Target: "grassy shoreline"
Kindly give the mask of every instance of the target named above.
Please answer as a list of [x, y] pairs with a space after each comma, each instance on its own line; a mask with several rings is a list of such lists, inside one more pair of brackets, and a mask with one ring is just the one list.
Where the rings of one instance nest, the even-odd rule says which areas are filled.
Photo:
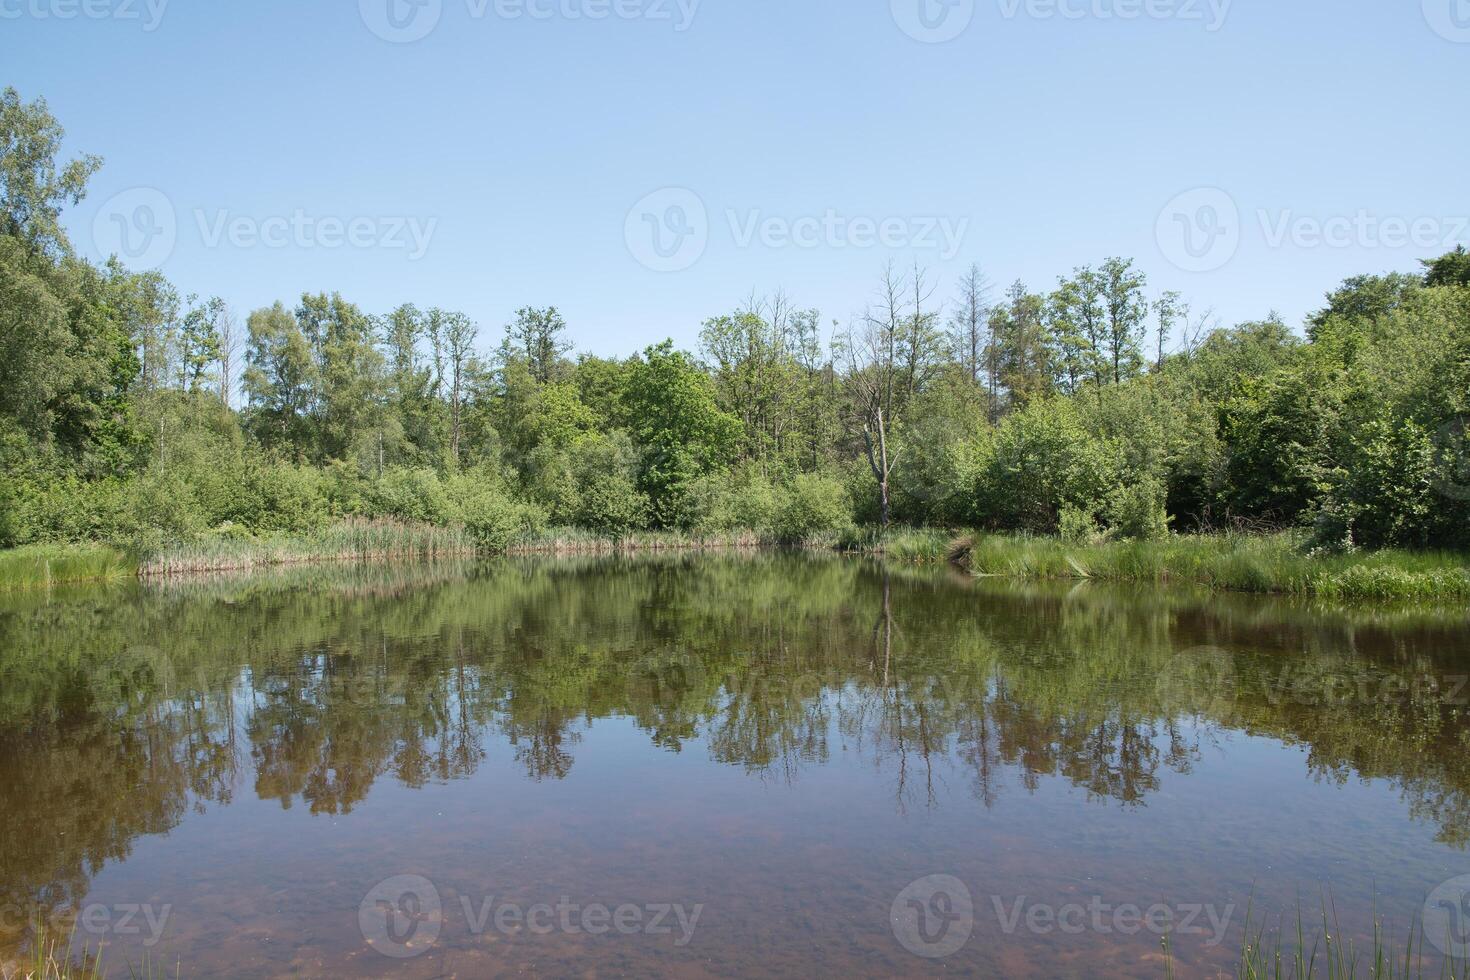
[[[800, 547], [907, 563], [951, 562], [977, 576], [1025, 581], [1060, 580], [1191, 586], [1220, 591], [1309, 597], [1342, 601], [1369, 600], [1449, 601], [1470, 599], [1470, 556], [1452, 553], [1388, 551], [1346, 554], [1309, 553], [1298, 535], [1177, 535], [1161, 541], [1103, 541], [1072, 543], [1057, 538], [1002, 534], [957, 534], [939, 529], [857, 530], [802, 541]], [[349, 562], [368, 563], [474, 557], [485, 552], [464, 530], [380, 521], [345, 521], [306, 535], [213, 539], [163, 548], [141, 557], [104, 544], [36, 545], [0, 552], [0, 591], [76, 583], [165, 578], [272, 567]], [[554, 529], [514, 540], [500, 552], [520, 556], [579, 556], [750, 550], [779, 546], [773, 538], [751, 531], [713, 533], [643, 532], [614, 538], [573, 529]]]
[[1417, 600], [1434, 601], [1470, 599], [1470, 556], [1440, 552], [1381, 551], [1346, 554], [1311, 553], [1304, 549], [1302, 540], [1297, 535], [1182, 535], [1155, 542], [1125, 541], [1073, 544], [1056, 539], [993, 535], [958, 538], [948, 555], [977, 575], [1029, 580], [1053, 579], [1196, 586], [1220, 591], [1312, 597], [1333, 600]]
[[0, 591], [33, 588], [44, 588], [61, 584], [116, 581], [138, 577], [139, 563], [121, 550], [102, 544], [42, 544], [0, 551]]

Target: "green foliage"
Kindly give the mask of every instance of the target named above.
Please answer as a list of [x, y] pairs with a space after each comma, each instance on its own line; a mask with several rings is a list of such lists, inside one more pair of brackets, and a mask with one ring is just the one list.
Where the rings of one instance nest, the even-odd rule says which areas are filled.
[[851, 506], [844, 486], [839, 480], [820, 474], [802, 474], [795, 477], [784, 492], [776, 514], [773, 529], [777, 537], [786, 541], [800, 541], [825, 533], [839, 531], [851, 524]]
[[353, 516], [474, 531], [491, 548], [546, 522], [616, 537], [651, 529], [804, 537], [862, 523], [1014, 530], [1087, 540], [1100, 530], [1115, 539], [1161, 540], [1173, 530], [1314, 527], [1319, 547], [1470, 547], [1470, 260], [1463, 248], [1424, 263], [1424, 274], [1359, 275], [1342, 283], [1308, 321], [1306, 343], [1275, 317], [1209, 332], [1177, 293], [1150, 298], [1146, 276], [1126, 257], [1076, 269], [1045, 296], [1016, 281], [994, 305], [980, 269], [970, 269], [945, 325], [926, 271], [885, 270], [876, 301], [824, 350], [821, 314], [778, 294], [703, 323], [699, 360], [665, 340], [626, 360], [570, 356], [569, 326], [555, 307], [521, 307], [493, 355], [476, 356], [477, 325], [464, 314], [405, 303], [373, 317], [336, 292], [309, 293], [250, 313], [242, 337], [224, 300], [185, 298], [161, 275], [77, 258], [60, 228], [63, 208], [81, 201], [97, 159], [60, 160], [63, 132], [45, 105], [0, 94], [0, 545], [102, 541], [149, 549], [252, 536], [311, 535]]
[[719, 409], [711, 381], [685, 353], [675, 351], [670, 340], [662, 344], [647, 348], [630, 369], [623, 395], [623, 409], [630, 422], [632, 435], [643, 451], [639, 486], [652, 500], [654, 521], [660, 527], [688, 527], [695, 514], [687, 497], [693, 481], [726, 460], [741, 436], [741, 421]]
[[1314, 367], [1298, 370], [1282, 370], [1245, 384], [1243, 392], [1222, 409], [1220, 432], [1225, 454], [1226, 502], [1231, 511], [1287, 524], [1297, 521], [1311, 507], [1318, 494], [1331, 432], [1337, 426], [1341, 405], [1341, 374]]
[[325, 522], [329, 514], [328, 483], [322, 472], [308, 467], [252, 459], [244, 465], [233, 503], [219, 515], [221, 520], [261, 532], [304, 532]]
[[1470, 286], [1470, 251], [1463, 245], [1458, 245], [1456, 249], [1436, 259], [1423, 261], [1426, 269], [1425, 280], [1427, 286]]
[[0, 590], [42, 587], [63, 583], [104, 581], [136, 576], [137, 565], [116, 549], [103, 545], [30, 545], [0, 553]]
[[1188, 584], [1219, 590], [1313, 596], [1335, 599], [1459, 600], [1470, 597], [1470, 570], [1460, 556], [1385, 550], [1371, 555], [1329, 555], [1308, 552], [1303, 536], [1291, 533], [1271, 535], [1173, 535], [1159, 541], [1119, 540], [1086, 544], [1069, 543], [1056, 538], [990, 534], [975, 536], [964, 560], [975, 574], [1031, 579], [1092, 579], [1100, 581]]
[[101, 159], [88, 154], [60, 165], [57, 160], [66, 134], [43, 99], [24, 104], [15, 88], [7, 87], [0, 94], [0, 232], [23, 243], [28, 249], [54, 254], [68, 252], [70, 247], [59, 221], [63, 206], [77, 204], [85, 196], [87, 180], [101, 167]]
[[1088, 434], [1076, 403], [1067, 399], [1050, 398], [1037, 401], [1004, 420], [997, 429], [976, 490], [978, 524], [1048, 533], [1057, 530], [1062, 507], [1097, 507], [1115, 482], [1116, 462], [1108, 448]]
[[616, 537], [647, 526], [649, 511], [649, 499], [638, 490], [631, 479], [621, 473], [611, 472], [594, 476], [582, 487], [575, 513], [576, 525], [598, 533]]
[[543, 530], [547, 524], [546, 513], [533, 505], [516, 502], [494, 487], [483, 483], [477, 483], [462, 490], [457, 505], [458, 517], [481, 551], [496, 553], [503, 552], [517, 540]]
[[690, 492], [694, 513], [693, 528], [700, 531], [715, 532], [746, 530], [762, 533], [772, 532], [775, 526], [780, 497], [775, 487], [756, 470], [743, 468], [732, 472], [715, 472], [702, 477], [693, 484]]
[[1166, 507], [1166, 494], [1163, 482], [1151, 476], [1123, 483], [1110, 496], [1107, 506], [1108, 524], [1114, 535], [1122, 539], [1148, 541], [1157, 540], [1168, 536], [1170, 520]]
[[1071, 506], [1064, 506], [1061, 510], [1059, 520], [1059, 538], [1069, 544], [1091, 544], [1100, 539], [1101, 535], [1095, 514], [1087, 508]]
[[393, 517], [401, 520], [440, 525], [448, 524], [452, 517], [451, 503], [443, 485], [435, 471], [428, 469], [402, 469], [390, 469], [373, 483], [367, 500], [369, 516]]

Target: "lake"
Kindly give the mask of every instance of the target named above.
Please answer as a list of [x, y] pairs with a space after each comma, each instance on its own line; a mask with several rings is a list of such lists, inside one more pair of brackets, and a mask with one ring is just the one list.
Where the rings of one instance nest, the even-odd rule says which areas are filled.
[[78, 948], [102, 941], [113, 974], [145, 962], [189, 975], [308, 976], [1163, 976], [1231, 973], [1248, 930], [1318, 926], [1326, 902], [1338, 935], [1371, 952], [1375, 908], [1394, 950], [1421, 917], [1431, 935], [1425, 970], [1470, 947], [1470, 619], [1464, 610], [1324, 606], [1240, 596], [977, 581], [955, 571], [804, 555], [764, 554], [285, 570], [274, 574], [0, 595], [0, 961], [15, 956], [37, 921]]

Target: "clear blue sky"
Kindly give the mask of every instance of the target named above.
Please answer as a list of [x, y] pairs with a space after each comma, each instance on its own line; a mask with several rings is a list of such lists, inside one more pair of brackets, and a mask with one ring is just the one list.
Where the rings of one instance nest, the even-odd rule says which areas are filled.
[[[878, 0], [701, 0], [689, 15], [675, 0], [397, 0], [361, 0], [171, 0], [85, 0], [0, 0], [0, 81], [46, 99], [68, 130], [68, 146], [107, 158], [89, 197], [68, 219], [75, 243], [92, 256], [117, 218], [101, 212], [119, 192], [152, 187], [175, 212], [173, 247], [151, 253], [182, 290], [221, 295], [241, 312], [310, 290], [338, 290], [373, 313], [406, 301], [466, 310], [493, 336], [518, 305], [558, 305], [581, 349], [623, 355], [666, 336], [692, 347], [700, 322], [756, 291], [784, 288], [797, 302], [844, 321], [867, 301], [885, 260], [927, 265], [948, 297], [961, 270], [978, 260], [999, 288], [1017, 278], [1044, 289], [1075, 266], [1116, 254], [1136, 257], [1154, 292], [1171, 288], [1230, 323], [1279, 310], [1295, 327], [1337, 280], [1357, 272], [1413, 268], [1449, 240], [1470, 237], [1470, 134], [1462, 109], [1470, 71], [1470, 3], [1452, 0], [1234, 0], [1038, 0]], [[666, 273], [639, 234], [699, 227], [697, 215], [667, 209], [690, 198], [665, 194], [629, 218], [636, 201], [667, 187], [691, 190], [708, 215], [707, 247], [673, 255]], [[897, 220], [886, 246], [843, 224], [800, 246], [764, 235], [741, 241], [751, 219], [823, 219]], [[250, 228], [274, 234], [297, 212], [311, 219], [359, 220], [363, 247], [333, 247], [289, 233], [284, 248], [250, 242]], [[1336, 246], [1314, 242], [1310, 222], [1369, 215]], [[433, 228], [422, 256], [381, 242], [410, 242], [393, 219]], [[924, 230], [931, 217], [965, 233], [957, 249]], [[210, 239], [222, 219], [243, 219], [244, 237]], [[428, 35], [409, 44], [382, 39], [394, 23]], [[1193, 258], [1169, 238], [1192, 225]], [[1420, 224], [1413, 242], [1393, 220]], [[133, 220], [160, 229], [157, 209]], [[1283, 219], [1297, 230], [1274, 243]]]

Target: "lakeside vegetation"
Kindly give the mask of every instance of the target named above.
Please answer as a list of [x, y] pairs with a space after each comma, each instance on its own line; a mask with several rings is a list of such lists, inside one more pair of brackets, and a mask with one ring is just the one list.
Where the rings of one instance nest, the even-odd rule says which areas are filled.
[[[534, 533], [508, 542], [501, 552], [513, 556], [578, 556], [745, 550], [790, 546], [904, 563], [951, 563], [981, 577], [1022, 581], [1061, 580], [1193, 586], [1215, 591], [1298, 596], [1334, 601], [1368, 600], [1454, 602], [1470, 599], [1470, 563], [1458, 553], [1387, 550], [1358, 554], [1307, 552], [1303, 534], [1174, 535], [1159, 541], [1117, 540], [1065, 541], [1058, 538], [1008, 534], [955, 533], [936, 529], [848, 529], [790, 542], [752, 532], [701, 533], [644, 531], [613, 537], [566, 527]], [[462, 529], [351, 519], [309, 535], [254, 538], [210, 537], [136, 559], [105, 545], [41, 545], [0, 552], [0, 591], [132, 578], [158, 579], [203, 573], [248, 571], [275, 567], [350, 562], [473, 560], [485, 556], [476, 540]]]
[[777, 292], [705, 320], [696, 352], [665, 342], [623, 359], [575, 353], [556, 307], [521, 307], [492, 346], [467, 315], [409, 304], [372, 316], [337, 293], [315, 293], [238, 316], [224, 299], [184, 296], [158, 272], [92, 264], [74, 252], [61, 226], [62, 209], [81, 200], [100, 159], [59, 160], [63, 131], [45, 106], [8, 89], [0, 97], [0, 550], [0, 585], [18, 585], [284, 563], [535, 550], [557, 553], [769, 543], [817, 543], [912, 561], [949, 553], [953, 533], [898, 528], [974, 529], [967, 559], [979, 574], [1193, 582], [1217, 588], [1319, 595], [1454, 598], [1466, 595], [1461, 554], [1470, 548], [1470, 254], [1459, 248], [1411, 274], [1359, 275], [1333, 290], [1299, 335], [1276, 317], [1224, 327], [1174, 293], [1157, 293], [1128, 258], [1080, 267], [1040, 292], [1017, 282], [996, 298], [978, 266], [944, 294], [924, 268], [883, 270], [875, 295], [841, 325]]
[[99, 544], [77, 544], [65, 545], [39, 544], [0, 552], [0, 589], [30, 588], [72, 583], [110, 581], [137, 576], [138, 564], [116, 548]]
[[[1243, 939], [1234, 973], [1239, 980], [1313, 980], [1321, 975], [1328, 980], [1357, 980], [1360, 976], [1375, 980], [1459, 980], [1464, 975], [1460, 964], [1451, 957], [1440, 958], [1437, 968], [1426, 965], [1426, 954], [1433, 960], [1435, 952], [1427, 941], [1421, 923], [1415, 922], [1399, 946], [1385, 932], [1385, 922], [1374, 912], [1371, 943], [1360, 947], [1350, 936], [1345, 936], [1334, 907], [1324, 896], [1318, 923], [1309, 928], [1299, 904], [1294, 924], [1283, 914], [1272, 931], [1254, 916], [1254, 908], [1247, 908]], [[1164, 977], [1173, 980], [1178, 975], [1169, 936], [1161, 941], [1165, 959]]]
[[1196, 585], [1222, 591], [1310, 596], [1326, 599], [1452, 600], [1470, 598], [1470, 565], [1462, 555], [1434, 552], [1381, 551], [1365, 554], [1307, 553], [1299, 535], [1284, 534], [1266, 536], [1231, 534], [1211, 536], [1174, 536], [1166, 540], [1069, 543], [1059, 539], [1006, 536], [980, 536], [960, 542], [961, 561], [976, 574], [1027, 579], [1072, 579], [1116, 582]]

